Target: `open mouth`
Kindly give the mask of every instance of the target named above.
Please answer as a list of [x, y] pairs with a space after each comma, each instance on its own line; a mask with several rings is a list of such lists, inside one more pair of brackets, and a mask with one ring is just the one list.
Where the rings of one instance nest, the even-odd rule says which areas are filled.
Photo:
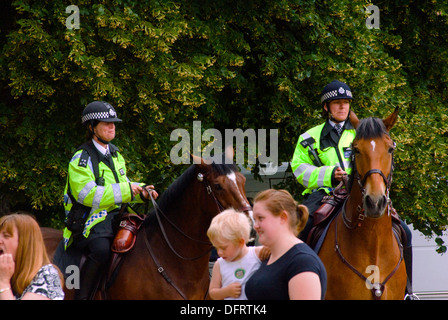
[[0, 249], [0, 254], [1, 256], [4, 252], [4, 250], [2, 249]]

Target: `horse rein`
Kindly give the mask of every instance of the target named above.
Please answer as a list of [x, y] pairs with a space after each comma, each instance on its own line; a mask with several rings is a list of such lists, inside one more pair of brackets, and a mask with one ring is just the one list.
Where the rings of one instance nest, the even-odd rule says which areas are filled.
[[150, 192], [150, 197], [153, 205], [155, 214], [163, 236], [169, 247], [174, 254], [181, 259], [185, 260], [189, 260], [191, 261], [196, 260], [208, 253], [212, 249], [209, 249], [205, 252], [195, 257], [185, 257], [178, 253], [174, 248], [169, 239], [160, 217], [162, 215], [168, 223], [180, 233], [180, 234], [194, 242], [205, 245], [212, 246], [211, 242], [207, 241], [203, 241], [195, 239], [188, 235], [184, 232], [170, 220], [168, 219], [167, 215], [163, 212], [155, 201], [151, 193]]
[[[385, 278], [383, 282], [377, 283], [372, 284], [371, 292], [375, 300], [380, 300], [383, 293], [386, 282], [393, 276], [398, 269], [400, 265], [403, 260], [403, 249], [397, 234], [393, 229], [393, 233], [397, 241], [400, 251], [400, 258], [397, 264], [390, 274]], [[366, 277], [360, 272], [351, 264], [346, 260], [341, 251], [340, 246], [338, 242], [338, 230], [337, 226], [338, 220], [336, 217], [335, 226], [335, 250], [343, 263], [347, 266], [367, 284], [369, 282], [367, 277]]]

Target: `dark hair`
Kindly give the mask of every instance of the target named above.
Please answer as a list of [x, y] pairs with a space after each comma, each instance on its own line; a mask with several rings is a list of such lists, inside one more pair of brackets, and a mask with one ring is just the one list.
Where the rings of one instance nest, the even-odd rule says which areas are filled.
[[93, 130], [90, 129], [90, 126], [92, 126], [92, 129], [96, 127], [98, 125], [99, 121], [97, 120], [92, 120], [85, 124], [85, 125], [87, 129], [86, 134], [86, 141], [88, 141], [92, 140], [94, 135]]

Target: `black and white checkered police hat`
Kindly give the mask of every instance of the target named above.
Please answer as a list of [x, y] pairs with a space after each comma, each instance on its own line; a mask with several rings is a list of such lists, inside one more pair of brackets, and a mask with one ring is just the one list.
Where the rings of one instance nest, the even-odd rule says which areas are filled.
[[122, 122], [122, 119], [117, 118], [117, 114], [115, 110], [112, 105], [106, 102], [102, 101], [95, 101], [88, 104], [85, 108], [82, 114], [82, 124], [84, 125], [90, 121], [94, 120], [106, 122]]
[[322, 105], [327, 102], [334, 100], [341, 99], [347, 99], [351, 100], [353, 99], [352, 92], [349, 86], [346, 84], [342, 82], [337, 80], [333, 80], [333, 81], [325, 86], [321, 93], [321, 103]]

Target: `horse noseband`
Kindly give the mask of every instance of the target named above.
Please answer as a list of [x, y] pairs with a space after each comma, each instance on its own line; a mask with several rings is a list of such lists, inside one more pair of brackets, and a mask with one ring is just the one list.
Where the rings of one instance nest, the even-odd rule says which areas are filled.
[[391, 182], [391, 173], [387, 179], [386, 177], [382, 171], [378, 169], [371, 169], [366, 173], [360, 182], [362, 187], [364, 186], [367, 178], [371, 175], [375, 173], [380, 174], [383, 179], [384, 182], [387, 189], [389, 189]]

